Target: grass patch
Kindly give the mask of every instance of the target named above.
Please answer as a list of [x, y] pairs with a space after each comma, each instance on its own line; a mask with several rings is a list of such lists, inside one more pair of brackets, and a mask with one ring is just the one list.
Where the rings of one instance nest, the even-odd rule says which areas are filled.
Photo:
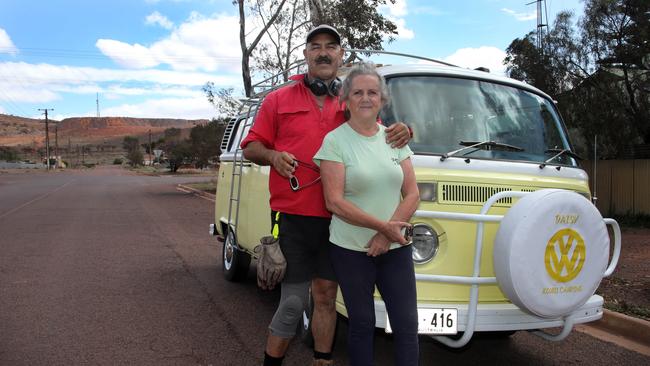
[[205, 182], [188, 183], [184, 184], [184, 185], [194, 189], [199, 190], [213, 194], [216, 194], [217, 181], [218, 180], [215, 179]]
[[650, 320], [650, 308], [628, 304], [624, 301], [619, 301], [615, 299], [612, 301], [605, 301], [604, 307], [609, 310], [625, 314], [634, 317], [641, 318], [646, 320]]

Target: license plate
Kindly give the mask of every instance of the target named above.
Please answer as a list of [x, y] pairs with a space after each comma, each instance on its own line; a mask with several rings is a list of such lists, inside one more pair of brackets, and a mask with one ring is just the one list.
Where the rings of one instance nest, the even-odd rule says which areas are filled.
[[[418, 310], [418, 315], [419, 319], [418, 332], [420, 334], [457, 334], [457, 309], [453, 308], [423, 308]], [[387, 316], [386, 325], [386, 333], [392, 333], [392, 329], [388, 318]]]

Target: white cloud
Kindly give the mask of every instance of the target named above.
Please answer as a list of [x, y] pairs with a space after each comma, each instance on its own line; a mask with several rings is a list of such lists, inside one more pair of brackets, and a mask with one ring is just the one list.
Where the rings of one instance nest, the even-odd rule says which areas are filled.
[[506, 8], [502, 8], [501, 11], [506, 13], [514, 17], [516, 20], [521, 21], [526, 21], [533, 20], [537, 19], [537, 14], [535, 11], [527, 13], [518, 13], [510, 9]]
[[100, 39], [96, 42], [96, 46], [99, 50], [121, 66], [128, 68], [141, 68], [139, 69], [154, 67], [161, 63], [155, 59], [149, 49], [139, 44], [132, 45], [118, 41], [106, 39]]
[[216, 111], [212, 105], [204, 98], [175, 98], [153, 99], [137, 104], [125, 104], [114, 107], [106, 108], [102, 109], [102, 116], [124, 116], [150, 118], [170, 118], [193, 119], [208, 119], [216, 116]]
[[394, 4], [390, 3], [380, 6], [380, 11], [385, 14], [387, 18], [396, 24], [398, 34], [396, 38], [401, 39], [413, 39], [415, 36], [413, 30], [409, 29], [406, 24], [405, 16], [408, 15], [408, 11], [407, 0], [396, 0]]
[[130, 68], [146, 68], [166, 64], [175, 70], [191, 71], [200, 70], [212, 72], [219, 70], [234, 72], [239, 71], [241, 61], [241, 50], [239, 44], [239, 19], [235, 16], [217, 14], [207, 18], [195, 12], [189, 16], [188, 20], [174, 29], [169, 36], [148, 46], [137, 44], [132, 45], [116, 40], [98, 40], [96, 45], [103, 53], [122, 66]]
[[3, 107], [1, 105], [0, 108], [0, 113], [3, 114], [7, 114], [7, 113]]
[[4, 29], [0, 28], [0, 53], [7, 53], [12, 55], [16, 55], [18, 52], [18, 50], [13, 43], [11, 39], [7, 33]]
[[481, 66], [489, 68], [491, 73], [501, 75], [505, 75], [505, 66], [502, 62], [506, 55], [504, 51], [495, 47], [485, 46], [477, 48], [461, 48], [451, 55], [443, 59], [443, 61], [463, 67], [474, 69]]
[[157, 24], [166, 29], [172, 29], [174, 25], [174, 23], [169, 20], [166, 16], [164, 16], [157, 11], [156, 11], [151, 14], [147, 16], [145, 20], [145, 24], [149, 25], [153, 25]]
[[406, 0], [396, 0], [394, 4], [389, 3], [385, 5], [388, 7], [389, 13], [391, 15], [395, 17], [403, 17], [407, 15], [408, 14]]
[[3, 81], [3, 91], [0, 95], [0, 100], [7, 100], [15, 102], [47, 102], [62, 99], [63, 93], [82, 94], [108, 93], [114, 98], [133, 96], [155, 96], [205, 99], [200, 89], [207, 81], [213, 81], [216, 85], [230, 87], [237, 87], [241, 84], [240, 77], [235, 74], [218, 75], [205, 73], [158, 70], [129, 70], [101, 69], [89, 67], [78, 67], [43, 64], [31, 64], [23, 62], [5, 62], [0, 64], [0, 77]]
[[399, 19], [392, 19], [392, 21], [396, 24], [397, 28], [398, 34], [397, 38], [404, 39], [413, 39], [415, 36], [415, 32], [414, 34], [413, 30], [407, 28], [405, 19], [401, 18], [397, 18]]

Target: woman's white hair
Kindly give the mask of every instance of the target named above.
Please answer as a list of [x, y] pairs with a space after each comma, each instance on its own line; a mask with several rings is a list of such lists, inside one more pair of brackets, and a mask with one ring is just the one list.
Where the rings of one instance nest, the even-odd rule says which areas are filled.
[[390, 97], [385, 79], [384, 77], [377, 72], [375, 65], [371, 62], [362, 61], [354, 66], [346, 76], [342, 84], [340, 99], [341, 102], [345, 102], [349, 99], [354, 78], [363, 75], [371, 75], [376, 77], [379, 81], [381, 99], [385, 106], [390, 102]]

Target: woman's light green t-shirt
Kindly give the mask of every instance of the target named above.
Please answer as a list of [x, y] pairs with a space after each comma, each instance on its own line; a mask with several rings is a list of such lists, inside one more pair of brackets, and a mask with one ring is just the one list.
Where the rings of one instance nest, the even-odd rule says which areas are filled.
[[[379, 125], [379, 131], [373, 136], [369, 137], [361, 135], [352, 129], [348, 123], [344, 123], [326, 136], [320, 149], [314, 157], [314, 162], [320, 166], [320, 161], [325, 160], [343, 163], [345, 168], [344, 198], [352, 203], [367, 213], [383, 221], [387, 221], [391, 218], [401, 199], [401, 188], [403, 181], [403, 173], [400, 163], [413, 154], [408, 146], [398, 149], [393, 148], [386, 143], [385, 126]], [[334, 214], [330, 226], [330, 241], [335, 244], [344, 248], [357, 251], [367, 251], [366, 246], [371, 238], [376, 234], [375, 230], [349, 224]], [[400, 246], [396, 243], [392, 243], [390, 250]]]

